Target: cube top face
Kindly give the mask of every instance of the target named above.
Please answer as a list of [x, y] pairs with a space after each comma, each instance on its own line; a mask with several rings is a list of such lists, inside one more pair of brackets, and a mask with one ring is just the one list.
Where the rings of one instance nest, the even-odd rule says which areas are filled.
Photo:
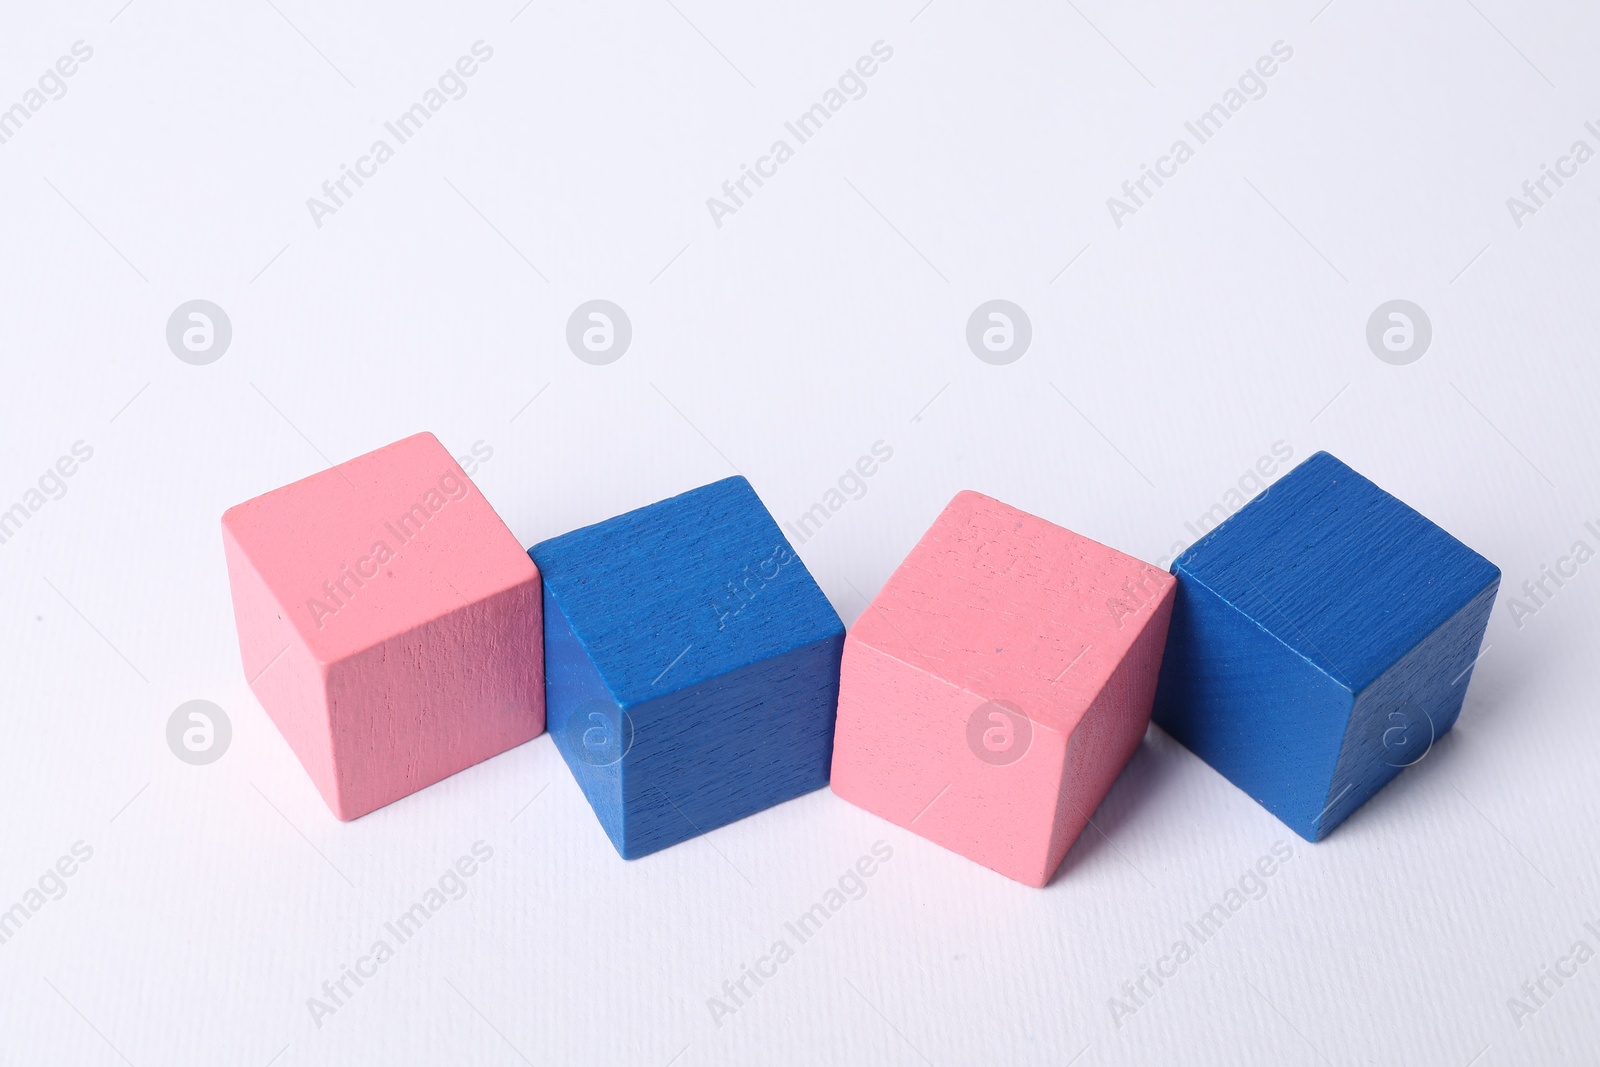
[[613, 698], [622, 707], [635, 706], [807, 644], [843, 635], [843, 624], [747, 481], [733, 476], [535, 545], [528, 551], [542, 573], [549, 598], [558, 605]]
[[1177, 558], [1172, 569], [1203, 585], [1345, 688], [1359, 692], [1501, 576], [1498, 567], [1328, 453], [1318, 451]]
[[223, 515], [224, 534], [238, 545], [318, 663], [332, 665], [410, 630], [537, 577], [537, 567], [449, 453], [431, 433], [419, 433], [233, 507]]
[[1172, 592], [1176, 580], [1151, 565], [982, 494], [965, 490], [954, 497], [855, 624], [850, 638], [983, 698], [1018, 701], [1033, 720], [1062, 731], [1071, 731]]

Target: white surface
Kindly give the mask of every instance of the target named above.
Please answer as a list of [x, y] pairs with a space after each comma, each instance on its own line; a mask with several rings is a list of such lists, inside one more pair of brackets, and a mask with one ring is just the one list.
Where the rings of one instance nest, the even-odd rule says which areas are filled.
[[[1, 149], [0, 506], [10, 506], [80, 438], [95, 454], [0, 551], [5, 741], [0, 758], [0, 908], [15, 902], [80, 839], [94, 854], [0, 951], [0, 1061], [23, 1064], [667, 1063], [1580, 1063], [1600, 1049], [1600, 960], [1587, 962], [1519, 1029], [1506, 1001], [1580, 939], [1599, 950], [1595, 693], [1600, 563], [1590, 562], [1519, 628], [1505, 599], [1581, 538], [1598, 549], [1594, 283], [1600, 162], [1591, 162], [1519, 229], [1504, 201], [1587, 132], [1600, 91], [1593, 57], [1600, 17], [1585, 5], [1343, 0], [1269, 4], [895, 4], [475, 4], [403, 13], [386, 5], [109, 3], [8, 6], [0, 30], [0, 106], [8, 106], [80, 38], [95, 56]], [[1300, 457], [1328, 448], [1501, 565], [1504, 589], [1459, 727], [1324, 843], [1309, 847], [1198, 760], [1154, 730], [1049, 888], [1025, 889], [847, 805], [825, 790], [633, 864], [617, 859], [547, 736], [350, 825], [336, 823], [246, 687], [234, 637], [217, 519], [228, 505], [425, 427], [460, 455], [480, 440], [494, 451], [475, 479], [526, 544], [740, 470], [781, 519], [795, 519], [880, 438], [895, 456], [799, 553], [849, 623], [953, 492], [974, 487], [1154, 562], [1278, 440]], [[314, 227], [305, 203], [480, 38], [494, 59], [338, 213]], [[1104, 203], [1280, 39], [1295, 50], [1268, 86], [1119, 230]], [[704, 203], [880, 39], [895, 50], [868, 86], [718, 230]], [[479, 839], [494, 858], [320, 1029], [307, 1003]], [[716, 1024], [707, 1004], [881, 838], [894, 858], [738, 1012]], [[1279, 840], [1296, 856], [1134, 1016], [1115, 1022], [1108, 1003]], [[615, 300], [632, 316], [633, 347], [610, 367], [580, 363], [563, 342], [568, 314], [593, 296]], [[1027, 309], [1034, 345], [1009, 367], [980, 363], [963, 340], [969, 312], [995, 296]], [[1391, 367], [1366, 348], [1367, 316], [1392, 297], [1425, 307], [1436, 336], [1419, 363]], [[171, 310], [197, 296], [227, 309], [233, 346], [209, 367], [180, 363], [163, 339]], [[223, 705], [235, 734], [222, 760], [192, 768], [166, 748], [167, 716], [192, 697]]]

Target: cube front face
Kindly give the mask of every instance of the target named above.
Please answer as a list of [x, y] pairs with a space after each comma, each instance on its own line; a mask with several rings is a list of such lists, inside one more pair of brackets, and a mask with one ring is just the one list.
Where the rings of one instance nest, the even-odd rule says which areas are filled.
[[926, 672], [910, 669], [850, 634], [845, 643], [831, 785], [841, 798], [1007, 877], [1033, 886], [1044, 886], [1061, 859], [1050, 860], [1066, 752], [1065, 736], [1033, 720], [1013, 700], [992, 700]]
[[614, 846], [625, 859], [646, 855], [827, 784], [844, 626], [745, 479], [732, 477], [542, 543], [529, 550], [545, 577], [547, 691], [552, 736]]
[[338, 797], [329, 804], [341, 819], [354, 819], [538, 736], [544, 729], [541, 592], [537, 578], [482, 599], [328, 667], [326, 675], [327, 711]]
[[353, 819], [538, 735], [545, 726], [539, 572], [480, 493], [431, 434], [418, 434], [232, 508], [222, 520], [243, 664], [253, 689], [338, 818]]
[[[1181, 571], [1167, 646], [1151, 717], [1155, 723], [1306, 839], [1313, 841], [1354, 702], [1349, 689], [1317, 668], [1201, 583], [1189, 581]], [[1285, 720], [1285, 708], [1297, 709], [1290, 727]]]
[[821, 788], [829, 783], [842, 637], [804, 646], [631, 709], [633, 744], [622, 765], [622, 833], [614, 841], [623, 858], [639, 858]]
[[963, 492], [954, 498], [861, 616], [847, 640], [833, 762], [833, 788], [841, 797], [1020, 882], [1045, 885], [1139, 743], [1147, 725], [1175, 587], [1171, 577], [1142, 562], [977, 493]]
[[1417, 761], [1456, 720], [1498, 586], [1499, 570], [1449, 534], [1327, 453], [1315, 454], [1178, 558], [1173, 567], [1181, 585], [1154, 709], [1154, 721], [1309, 841], [1319, 840], [1404, 768]]

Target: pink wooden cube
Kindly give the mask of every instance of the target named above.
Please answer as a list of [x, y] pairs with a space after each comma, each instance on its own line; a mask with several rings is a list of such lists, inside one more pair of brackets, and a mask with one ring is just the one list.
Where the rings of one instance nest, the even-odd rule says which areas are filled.
[[1173, 601], [1176, 580], [1150, 565], [979, 493], [959, 492], [855, 623], [845, 642], [832, 768], [832, 789], [843, 798], [1017, 881], [1045, 886], [1136, 748], [1147, 728]]
[[255, 693], [338, 819], [355, 819], [536, 736], [544, 730], [542, 591], [538, 569], [492, 508], [433, 434], [422, 432], [234, 507], [223, 514], [222, 527], [243, 665]]

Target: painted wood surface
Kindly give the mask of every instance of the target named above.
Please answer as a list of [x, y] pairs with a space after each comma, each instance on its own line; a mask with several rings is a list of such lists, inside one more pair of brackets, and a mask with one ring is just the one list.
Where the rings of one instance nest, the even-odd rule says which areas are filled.
[[1183, 553], [1172, 565], [1179, 589], [1154, 712], [1154, 721], [1309, 841], [1318, 841], [1402, 770], [1421, 759], [1458, 716], [1499, 583], [1499, 569], [1426, 518], [1327, 453], [1319, 451]]
[[231, 508], [223, 515], [222, 528], [243, 665], [253, 690], [337, 817], [351, 820], [537, 736], [545, 729], [540, 574], [500, 518], [434, 436], [423, 432]]
[[1148, 723], [1175, 587], [1172, 577], [1141, 561], [981, 494], [967, 491], [953, 499], [859, 618], [846, 641], [832, 780], [837, 795], [1026, 885], [1046, 885], [1139, 743]]
[[824, 786], [828, 782], [844, 625], [747, 481], [734, 476], [541, 543], [529, 550], [544, 576], [550, 733], [612, 842], [624, 859], [641, 857]]

